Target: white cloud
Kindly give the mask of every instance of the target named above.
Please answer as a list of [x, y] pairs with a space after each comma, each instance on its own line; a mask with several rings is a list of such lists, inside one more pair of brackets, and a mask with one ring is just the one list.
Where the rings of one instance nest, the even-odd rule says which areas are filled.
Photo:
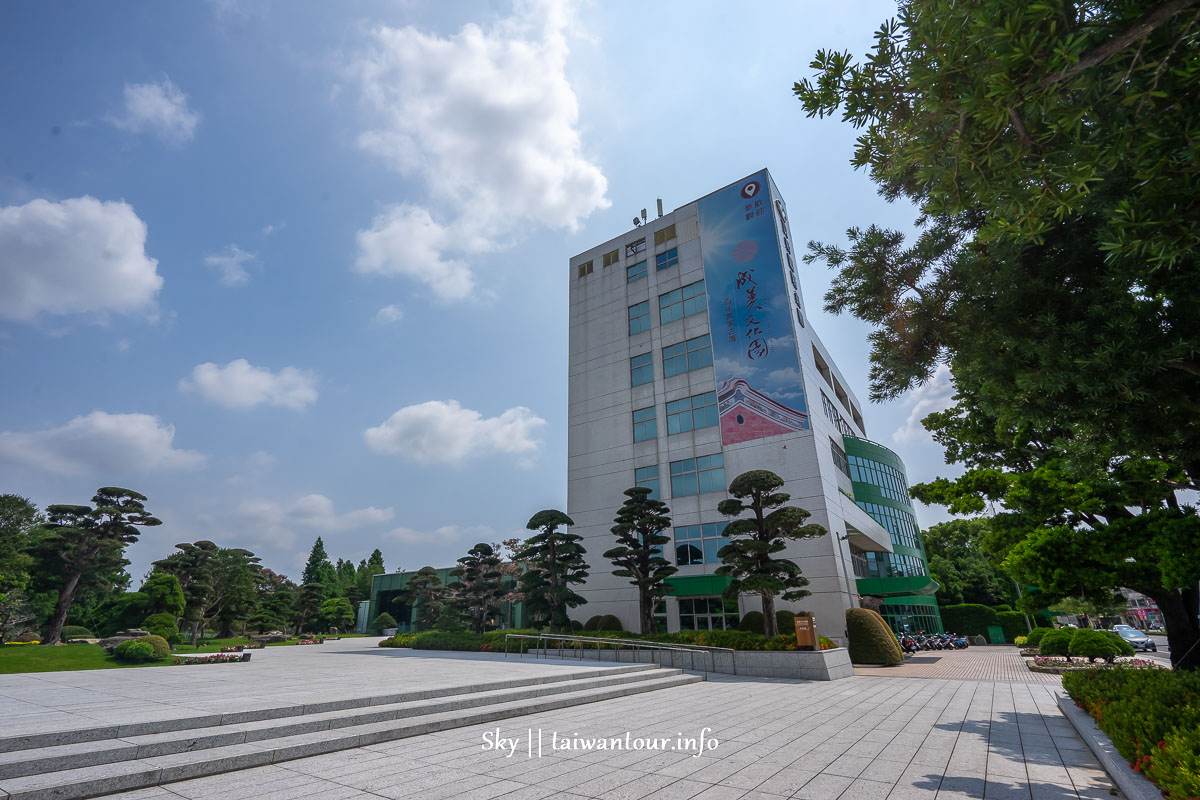
[[285, 228], [287, 223], [280, 223], [278, 224], [269, 224], [263, 227], [260, 232], [262, 236], [269, 236]]
[[29, 467], [63, 475], [114, 474], [169, 469], [187, 469], [201, 466], [207, 457], [194, 451], [175, 449], [172, 445], [175, 432], [174, 427], [163, 423], [158, 417], [145, 414], [111, 414], [101, 411], [94, 411], [88, 415], [76, 417], [63, 426], [30, 433], [0, 432], [0, 457]]
[[955, 390], [951, 380], [949, 369], [945, 365], [941, 365], [928, 382], [911, 392], [904, 401], [912, 406], [910, 413], [904, 424], [891, 434], [892, 441], [898, 443], [912, 442], [921, 440], [932, 441], [930, 434], [921, 424], [921, 420], [931, 413], [944, 410], [952, 406]]
[[258, 256], [254, 253], [243, 251], [235, 244], [231, 244], [221, 253], [208, 256], [205, 259], [206, 264], [217, 269], [221, 272], [220, 283], [225, 286], [233, 287], [246, 285], [249, 281], [250, 275], [244, 265], [256, 262]]
[[145, 254], [147, 227], [129, 204], [118, 201], [105, 203], [89, 196], [53, 202], [38, 198], [24, 205], [0, 207], [0, 317], [27, 322], [35, 320], [39, 314], [120, 313], [151, 309], [164, 280], [157, 272], [157, 261]]
[[124, 116], [107, 118], [109, 122], [119, 129], [134, 133], [147, 133], [155, 135], [167, 143], [180, 144], [194, 138], [201, 115], [188, 107], [187, 96], [165, 75], [160, 83], [126, 84], [124, 88]]
[[336, 533], [375, 524], [390, 522], [396, 516], [392, 507], [380, 508], [371, 506], [341, 514], [336, 513], [333, 501], [322, 494], [308, 494], [288, 505], [266, 500], [254, 500], [241, 502], [234, 510], [234, 515], [254, 531], [259, 540], [286, 547], [294, 543], [296, 529], [323, 534]]
[[714, 362], [714, 368], [716, 375], [719, 379], [734, 378], [740, 378], [748, 380], [752, 376], [760, 371], [758, 367], [750, 364], [745, 364], [736, 359], [724, 358], [717, 358]]
[[208, 362], [195, 366], [190, 378], [181, 380], [179, 385], [180, 391], [196, 391], [210, 403], [233, 409], [246, 409], [265, 404], [301, 410], [318, 399], [315, 373], [289, 366], [273, 373], [268, 369], [251, 365], [246, 359], [237, 359], [223, 366]]
[[518, 456], [518, 466], [528, 467], [540, 449], [541, 441], [532, 437], [536, 431], [547, 423], [526, 407], [513, 407], [496, 417], [484, 418], [479, 412], [461, 407], [456, 400], [445, 401], [433, 401], [401, 408], [379, 426], [366, 429], [363, 434], [366, 445], [376, 452], [398, 454], [420, 463], [458, 464], [466, 459], [500, 453]]
[[378, 324], [390, 324], [400, 321], [404, 315], [402, 309], [398, 306], [393, 304], [380, 308], [373, 318]]
[[401, 526], [393, 529], [383, 534], [383, 538], [406, 544], [443, 544], [456, 541], [467, 542], [491, 542], [495, 540], [495, 533], [490, 527], [482, 525], [472, 526], [445, 525], [429, 531], [423, 531]]
[[475, 284], [471, 271], [463, 260], [445, 257], [446, 252], [461, 251], [461, 241], [454, 231], [434, 221], [426, 209], [403, 203], [391, 206], [373, 220], [371, 228], [357, 232], [358, 254], [355, 267], [362, 272], [404, 275], [426, 284], [439, 298], [450, 301], [466, 299], [473, 292]]
[[[351, 69], [375, 123], [358, 137], [358, 145], [399, 172], [423, 179], [432, 205], [445, 211], [437, 220], [423, 204], [395, 205], [376, 218], [370, 231], [359, 234], [359, 270], [400, 273], [426, 281], [443, 300], [466, 298], [473, 282], [464, 257], [512, 244], [504, 241], [528, 223], [573, 230], [590, 212], [608, 207], [607, 182], [599, 167], [584, 155], [578, 129], [578, 102], [566, 75], [568, 6], [557, 2], [519, 2], [515, 14], [486, 30], [471, 23], [447, 39], [411, 28], [376, 28], [367, 49], [352, 60]], [[379, 235], [390, 228], [396, 235]]]

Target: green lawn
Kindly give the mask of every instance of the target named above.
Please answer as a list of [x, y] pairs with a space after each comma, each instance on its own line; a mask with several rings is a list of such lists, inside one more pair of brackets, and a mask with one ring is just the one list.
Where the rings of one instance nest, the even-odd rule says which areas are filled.
[[[140, 667], [166, 666], [172, 663], [171, 658], [155, 662], [131, 664], [118, 661], [97, 645], [81, 644], [72, 644], [58, 647], [49, 647], [38, 645], [0, 645], [0, 674]], [[202, 640], [200, 647], [193, 648], [187, 644], [177, 646], [173, 651], [173, 655], [183, 655], [219, 652], [223, 647], [249, 643], [247, 639], [240, 638]], [[282, 646], [295, 646], [298, 640], [293, 639], [286, 642], [268, 644], [267, 647]], [[342, 634], [343, 638], [353, 638], [366, 636], [362, 634]]]

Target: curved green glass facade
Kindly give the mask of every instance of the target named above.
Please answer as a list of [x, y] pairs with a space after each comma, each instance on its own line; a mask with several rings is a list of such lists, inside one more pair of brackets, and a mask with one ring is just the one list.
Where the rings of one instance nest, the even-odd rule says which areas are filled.
[[908, 491], [908, 481], [903, 461], [889, 449], [872, 441], [844, 435], [843, 440], [853, 482], [855, 502], [891, 533], [894, 553], [863, 553], [856, 557], [857, 588], [864, 606], [876, 608], [895, 631], [913, 631], [942, 632], [943, 628], [934, 594], [939, 587], [929, 576], [927, 557]]

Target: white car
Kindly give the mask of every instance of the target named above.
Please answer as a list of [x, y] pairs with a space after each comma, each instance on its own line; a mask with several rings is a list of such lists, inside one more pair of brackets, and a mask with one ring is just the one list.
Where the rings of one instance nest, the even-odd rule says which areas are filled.
[[1137, 630], [1129, 625], [1119, 624], [1117, 625], [1113, 625], [1112, 628], [1113, 631], [1128, 630]]

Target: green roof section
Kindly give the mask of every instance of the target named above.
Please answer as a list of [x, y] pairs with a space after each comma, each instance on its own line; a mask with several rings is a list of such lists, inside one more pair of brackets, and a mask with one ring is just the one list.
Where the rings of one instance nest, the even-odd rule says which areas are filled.
[[678, 597], [684, 597], [722, 594], [732, 581], [728, 576], [708, 575], [698, 575], [696, 576], [672, 576], [667, 578], [668, 595]]
[[898, 455], [888, 448], [873, 441], [857, 437], [843, 435], [843, 444], [846, 454], [874, 460], [896, 468], [904, 475], [907, 483], [907, 473], [903, 462]]
[[908, 597], [931, 596], [941, 587], [928, 576], [912, 576], [910, 577], [866, 578], [856, 578], [856, 587], [860, 595], [868, 595], [880, 597]]

